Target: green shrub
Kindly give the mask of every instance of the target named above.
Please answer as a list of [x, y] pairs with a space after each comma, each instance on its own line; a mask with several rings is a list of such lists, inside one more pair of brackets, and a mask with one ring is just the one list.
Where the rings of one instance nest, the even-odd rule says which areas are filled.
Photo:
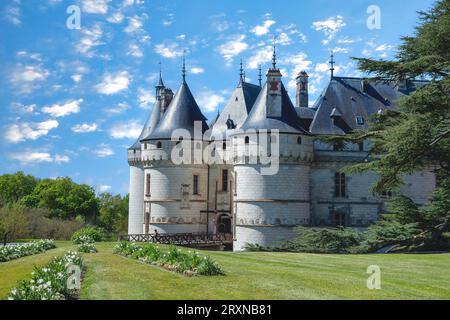
[[281, 249], [286, 251], [320, 253], [351, 253], [353, 248], [361, 244], [365, 237], [364, 233], [348, 228], [316, 228], [298, 227], [298, 236], [293, 240], [287, 242], [282, 245]]
[[102, 228], [94, 227], [85, 227], [78, 230], [72, 235], [71, 239], [75, 244], [79, 244], [84, 241], [82, 240], [87, 238], [91, 238], [94, 242], [98, 242], [107, 240], [107, 236], [105, 232]]

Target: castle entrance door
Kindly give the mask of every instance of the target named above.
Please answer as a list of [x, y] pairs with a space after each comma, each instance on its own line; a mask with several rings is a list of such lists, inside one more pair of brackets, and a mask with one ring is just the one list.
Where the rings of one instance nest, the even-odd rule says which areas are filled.
[[226, 239], [232, 239], [232, 227], [231, 218], [228, 214], [223, 214], [218, 216], [216, 226], [216, 233], [218, 234], [222, 234], [224, 235]]

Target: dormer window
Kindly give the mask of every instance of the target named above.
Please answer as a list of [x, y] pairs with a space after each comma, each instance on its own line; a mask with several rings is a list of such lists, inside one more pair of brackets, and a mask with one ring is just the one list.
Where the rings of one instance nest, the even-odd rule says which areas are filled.
[[361, 116], [356, 116], [356, 121], [358, 125], [364, 125], [365, 121], [363, 117]]
[[236, 127], [236, 126], [233, 120], [229, 118], [228, 118], [226, 122], [227, 129], [235, 129]]

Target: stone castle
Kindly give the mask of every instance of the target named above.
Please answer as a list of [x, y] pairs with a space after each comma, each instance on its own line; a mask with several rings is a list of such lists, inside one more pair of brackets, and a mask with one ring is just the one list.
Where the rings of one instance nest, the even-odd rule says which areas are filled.
[[[395, 107], [396, 100], [426, 83], [422, 81], [384, 83], [366, 79], [334, 76], [333, 59], [331, 59], [331, 80], [313, 106], [309, 108], [308, 95], [308, 74], [302, 70], [298, 75], [295, 107], [283, 84], [282, 75], [276, 64], [275, 47], [272, 64], [263, 83], [260, 68], [259, 85], [247, 83], [241, 67], [239, 83], [224, 108], [209, 125], [195, 100], [186, 81], [184, 62], [181, 85], [175, 94], [164, 85], [161, 75], [156, 88], [156, 102], [138, 140], [127, 150], [130, 169], [129, 234], [168, 233], [195, 233], [224, 234], [233, 239], [233, 250], [242, 251], [248, 243], [265, 246], [274, 245], [295, 236], [295, 226], [341, 226], [365, 228], [377, 219], [391, 193], [373, 194], [369, 189], [378, 177], [374, 173], [346, 174], [340, 169], [349, 165], [368, 160], [369, 141], [359, 144], [343, 143], [328, 144], [320, 140], [321, 136], [344, 135], [354, 130], [366, 128], [369, 116]], [[435, 175], [427, 171], [407, 176], [400, 192], [423, 204], [435, 187]], [[196, 154], [204, 152], [213, 158], [220, 158], [222, 162], [204, 160], [178, 164], [173, 160], [174, 154]], [[278, 167], [276, 174], [262, 174], [268, 166], [256, 145], [265, 144], [268, 157], [276, 156]], [[188, 138], [181, 139], [176, 132], [184, 132]], [[180, 152], [181, 145], [189, 147]]]

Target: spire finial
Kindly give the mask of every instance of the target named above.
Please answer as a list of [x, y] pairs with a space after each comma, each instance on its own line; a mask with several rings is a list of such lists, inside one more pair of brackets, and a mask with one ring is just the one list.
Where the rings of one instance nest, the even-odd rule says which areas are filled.
[[273, 69], [276, 69], [276, 36], [274, 36], [273, 41], [273, 54], [272, 61]]
[[259, 64], [259, 73], [258, 78], [259, 82], [259, 86], [262, 87], [262, 73], [261, 64]]
[[185, 62], [186, 50], [184, 50], [183, 53], [183, 61], [182, 74], [183, 82], [185, 82], [186, 78], [186, 69]]
[[334, 64], [335, 64], [333, 51], [331, 51], [331, 58], [329, 62], [330, 63], [331, 79], [335, 78], [334, 77], [334, 69], [335, 71]]
[[240, 64], [240, 81], [241, 83], [244, 81], [244, 77], [243, 62], [241, 57]]

